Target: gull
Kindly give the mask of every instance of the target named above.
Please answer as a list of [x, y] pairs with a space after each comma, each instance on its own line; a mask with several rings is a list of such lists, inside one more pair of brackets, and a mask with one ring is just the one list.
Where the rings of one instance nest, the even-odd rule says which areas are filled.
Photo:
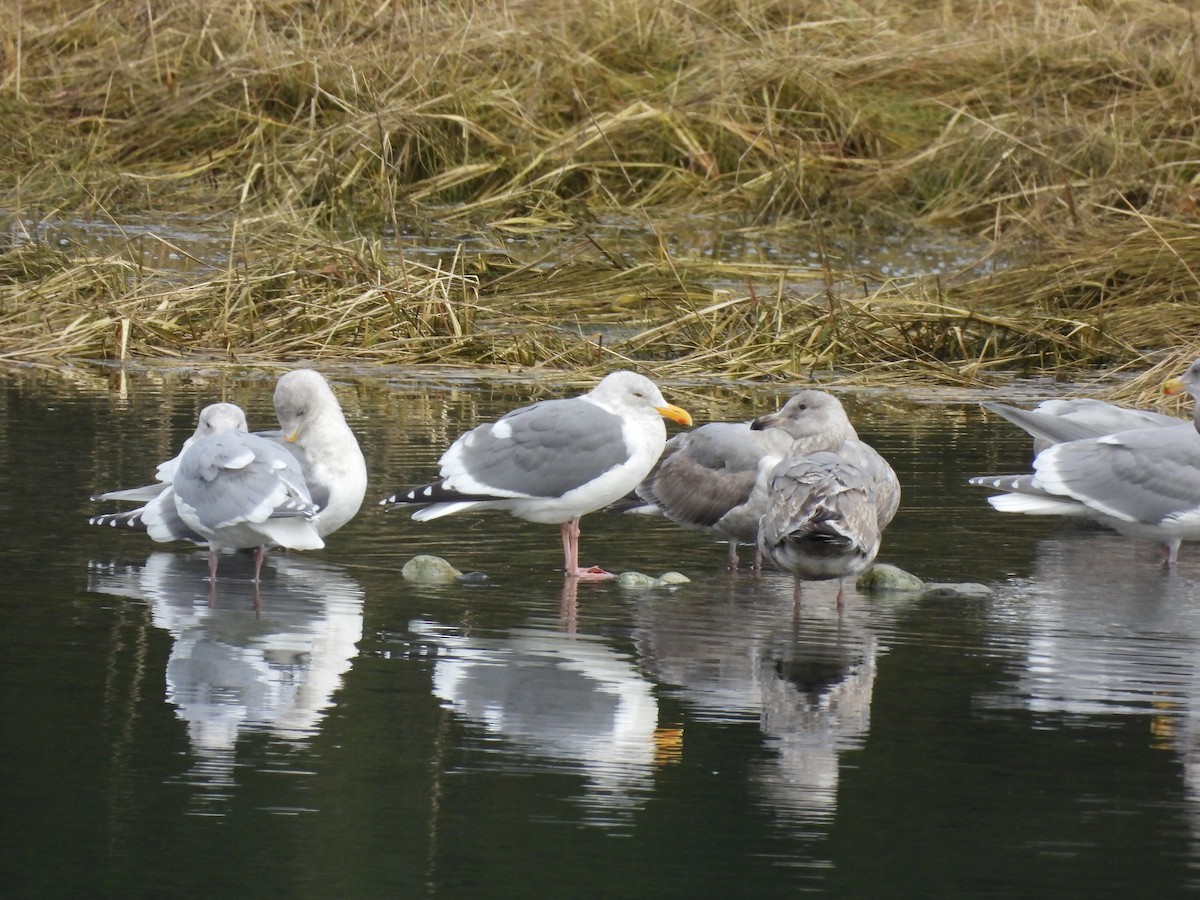
[[229, 430], [202, 437], [179, 456], [172, 485], [176, 511], [186, 526], [208, 543], [210, 579], [215, 583], [220, 550], [255, 548], [255, 579], [257, 583], [268, 544], [297, 550], [320, 549], [325, 545], [314, 522], [319, 512], [310, 495], [297, 459], [276, 442], [258, 435]]
[[598, 567], [583, 568], [579, 563], [579, 519], [583, 515], [606, 506], [626, 495], [649, 471], [662, 452], [666, 439], [664, 417], [690, 426], [691, 414], [667, 402], [654, 382], [633, 372], [619, 371], [607, 375], [590, 392], [574, 398], [546, 400], [511, 411], [493, 423], [482, 424], [458, 438], [440, 458], [440, 479], [387, 497], [379, 502], [388, 506], [423, 505], [411, 517], [418, 522], [469, 510], [499, 509], [531, 522], [559, 525], [564, 555], [565, 575], [589, 581], [614, 577]]
[[[1078, 517], [1098, 522], [1130, 537], [1159, 541], [1163, 546], [1163, 563], [1168, 569], [1176, 565], [1181, 541], [1200, 539], [1200, 440], [1195, 413], [1193, 420], [1166, 427], [1144, 427], [1054, 444], [1036, 455], [1031, 474], [973, 477], [969, 483], [1004, 491], [987, 499], [992, 506], [1000, 511]], [[1200, 392], [1200, 360], [1195, 361], [1181, 377], [1169, 380], [1163, 387], [1167, 393], [1187, 392], [1195, 401]]]
[[642, 505], [621, 504], [626, 511], [659, 512], [683, 527], [710, 532], [728, 542], [727, 564], [732, 571], [738, 567], [737, 544], [754, 544], [754, 570], [760, 569], [762, 556], [757, 546], [759, 521], [767, 508], [769, 479], [776, 465], [789, 453], [837, 449], [856, 436], [839, 402], [831, 395], [816, 390], [802, 390], [793, 395], [777, 412], [746, 423], [708, 423], [670, 438], [658, 463], [634, 490]]
[[[830, 424], [815, 430], [803, 415], [793, 414], [789, 423], [781, 412], [755, 420], [758, 427], [777, 425], [800, 435], [789, 454], [773, 469], [768, 485], [768, 504], [760, 523], [757, 546], [765, 558], [794, 576], [793, 600], [797, 608], [802, 600], [802, 581], [839, 579], [838, 608], [844, 604], [844, 578], [864, 571], [877, 556], [883, 531], [899, 507], [900, 485], [894, 470], [874, 448], [859, 439], [836, 398], [821, 392], [809, 391], [799, 404], [822, 412]], [[827, 450], [831, 434], [843, 437], [839, 445]]]

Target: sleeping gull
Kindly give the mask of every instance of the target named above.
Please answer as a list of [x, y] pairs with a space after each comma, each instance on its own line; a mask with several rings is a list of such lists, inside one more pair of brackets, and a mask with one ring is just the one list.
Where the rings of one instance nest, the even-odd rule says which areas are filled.
[[172, 484], [179, 461], [185, 451], [198, 441], [214, 433], [226, 431], [247, 432], [246, 414], [237, 405], [229, 403], [216, 403], [207, 406], [201, 411], [196, 429], [184, 442], [178, 455], [162, 463], [157, 467], [155, 483], [136, 488], [108, 492], [94, 496], [92, 500], [113, 500], [144, 501], [143, 506], [123, 512], [96, 516], [89, 519], [90, 524], [146, 529], [155, 541], [190, 540], [203, 543], [202, 538], [190, 529], [177, 514]]
[[[336, 398], [323, 376], [312, 369], [291, 370], [280, 378], [274, 393], [274, 406], [282, 431], [256, 432], [260, 436], [277, 442], [297, 457], [312, 499], [321, 512], [314, 523], [322, 537], [335, 532], [355, 516], [360, 508], [366, 490], [367, 474], [364, 457]], [[162, 495], [170, 489], [179, 455], [159, 465], [156, 483], [137, 488], [109, 492], [95, 496], [94, 500], [145, 501], [146, 506], [120, 513], [92, 517], [90, 523], [144, 529], [148, 527], [143, 512], [153, 504], [157, 530], [149, 535], [157, 541], [188, 539], [203, 542], [199, 536], [191, 532], [174, 513], [174, 494]], [[204, 408], [196, 432], [184, 443], [181, 454], [198, 439], [217, 430], [247, 431], [245, 416], [240, 407], [225, 403]]]
[[313, 501], [320, 510], [314, 525], [324, 537], [339, 529], [357, 514], [365, 494], [367, 483], [367, 472], [364, 458], [356, 438], [347, 424], [339, 402], [323, 376], [314, 370], [302, 369], [288, 372], [279, 379], [273, 397], [274, 407], [281, 426], [284, 445], [297, 456]]
[[[899, 506], [900, 484], [891, 465], [870, 445], [858, 439], [836, 398], [822, 392], [804, 391], [797, 404], [820, 412], [828, 424], [816, 430], [799, 409], [792, 413], [790, 422], [784, 415], [787, 408], [754, 421], [755, 427], [782, 427], [800, 435], [789, 454], [773, 469], [768, 486], [768, 505], [759, 525], [758, 548], [767, 559], [794, 576], [794, 603], [800, 606], [803, 580], [839, 579], [838, 607], [844, 603], [844, 578], [864, 571], [876, 557], [883, 532]], [[829, 448], [834, 436], [843, 437], [839, 445]]]
[[579, 565], [579, 518], [626, 495], [648, 472], [662, 452], [666, 438], [663, 417], [690, 426], [692, 417], [683, 409], [667, 403], [657, 386], [646, 377], [625, 370], [609, 374], [588, 393], [575, 398], [547, 400], [509, 412], [494, 423], [481, 425], [459, 437], [440, 458], [440, 480], [382, 499], [382, 505], [423, 504], [412, 518], [419, 522], [466, 510], [499, 509], [531, 522], [560, 525], [566, 576], [593, 580], [613, 577], [598, 567], [584, 568]]
[[[1004, 491], [987, 499], [997, 510], [1033, 514], [1075, 516], [1093, 520], [1132, 537], [1162, 542], [1165, 567], [1175, 566], [1181, 541], [1200, 539], [1200, 437], [1195, 420], [1168, 427], [1145, 427], [1055, 444], [1040, 452], [1034, 460], [1032, 474], [974, 477], [968, 482]], [[1163, 389], [1169, 393], [1185, 391], [1195, 400], [1200, 393], [1200, 359], [1182, 377], [1168, 381]]]
[[828, 393], [804, 389], [792, 396], [778, 412], [749, 423], [709, 423], [670, 438], [658, 463], [634, 490], [645, 505], [624, 508], [640, 512], [660, 512], [683, 527], [709, 531], [728, 542], [728, 564], [732, 571], [738, 567], [737, 543], [754, 544], [754, 570], [761, 567], [761, 554], [757, 547], [758, 524], [767, 507], [767, 487], [772, 471], [787, 453], [838, 449], [847, 440], [856, 437], [840, 403]]
[[314, 521], [319, 511], [311, 498], [297, 459], [276, 442], [261, 436], [234, 431], [223, 431], [201, 438], [179, 457], [172, 485], [178, 515], [188, 527], [209, 543], [209, 572], [215, 583], [219, 550], [255, 548], [255, 578], [257, 582], [267, 544], [302, 550], [323, 548], [324, 544]]

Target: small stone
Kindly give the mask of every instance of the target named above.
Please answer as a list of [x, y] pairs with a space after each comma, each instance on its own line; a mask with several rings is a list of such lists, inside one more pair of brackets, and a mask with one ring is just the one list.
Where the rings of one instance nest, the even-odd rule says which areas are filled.
[[923, 595], [928, 598], [941, 599], [974, 599], [991, 597], [995, 592], [989, 587], [979, 583], [930, 583], [926, 585]]
[[890, 564], [881, 563], [874, 565], [860, 575], [856, 581], [856, 587], [861, 591], [880, 592], [884, 591], [901, 592], [920, 592], [925, 590], [925, 585], [920, 578]]
[[447, 584], [456, 582], [463, 574], [441, 557], [430, 555], [418, 555], [405, 563], [402, 569], [402, 575], [406, 580], [426, 584]]
[[691, 579], [681, 573], [674, 571], [669, 571], [660, 576], [660, 581], [666, 584], [672, 585], [691, 583]]
[[481, 584], [489, 580], [489, 576], [485, 572], [473, 571], [461, 575], [458, 579], [459, 582], [465, 584]]
[[644, 574], [639, 572], [630, 571], [621, 573], [617, 579], [618, 586], [631, 589], [645, 589], [663, 586], [664, 582], [661, 580]]

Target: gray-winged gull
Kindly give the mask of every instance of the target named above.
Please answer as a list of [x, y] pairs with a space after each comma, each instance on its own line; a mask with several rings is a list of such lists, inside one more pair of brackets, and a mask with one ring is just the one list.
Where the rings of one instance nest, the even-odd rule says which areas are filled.
[[[787, 404], [780, 412], [755, 420], [755, 427], [780, 427], [799, 435], [793, 448], [772, 471], [768, 486], [768, 505], [759, 525], [758, 547], [766, 558], [795, 577], [794, 602], [800, 605], [803, 580], [843, 579], [866, 570], [877, 554], [884, 529], [898, 510], [901, 486], [890, 464], [872, 447], [859, 439], [836, 398], [822, 392], [806, 391], [791, 398], [802, 408], [785, 415]], [[815, 411], [829, 424], [814, 429], [804, 412]], [[832, 438], [821, 438], [822, 433], [841, 436], [841, 444], [828, 450]], [[837, 597], [839, 608], [844, 600], [844, 587], [840, 582]]]
[[[659, 462], [635, 489], [636, 498], [621, 505], [625, 511], [660, 513], [683, 527], [710, 532], [728, 543], [727, 559], [730, 570], [736, 570], [739, 562], [737, 544], [754, 542], [765, 498], [767, 476], [792, 443], [790, 437], [780, 430], [752, 431], [749, 423], [713, 422], [674, 436], [667, 443]], [[756, 550], [754, 566], [759, 569], [761, 558]]]
[[[274, 393], [274, 406], [282, 431], [255, 432], [260, 436], [280, 443], [298, 459], [312, 498], [321, 511], [314, 523], [322, 537], [335, 532], [356, 515], [366, 492], [367, 474], [364, 456], [334, 394], [323, 376], [312, 369], [291, 370], [280, 378]], [[148, 530], [143, 511], [153, 504], [157, 526], [150, 536], [158, 541], [190, 539], [200, 541], [173, 513], [173, 496], [159, 497], [170, 488], [178, 456], [159, 465], [155, 484], [96, 495], [93, 500], [145, 501], [146, 506], [124, 512], [93, 517], [91, 523]], [[246, 432], [246, 418], [240, 408], [232, 404], [214, 404], [203, 411], [196, 431], [184, 444], [180, 454], [196, 440], [215, 430], [212, 422]], [[240, 421], [230, 420], [234, 412]]]
[[323, 537], [339, 529], [356, 515], [364, 497], [367, 484], [366, 464], [357, 440], [347, 424], [339, 402], [323, 376], [314, 370], [302, 369], [288, 372], [279, 379], [273, 397], [274, 407], [282, 429], [285, 446], [297, 456], [313, 501], [320, 510], [314, 524]]
[[155, 541], [190, 540], [203, 543], [203, 538], [191, 530], [177, 514], [172, 484], [180, 458], [196, 442], [212, 434], [225, 431], [247, 432], [247, 422], [243, 410], [233, 403], [216, 403], [208, 405], [201, 411], [195, 431], [184, 442], [178, 455], [162, 463], [157, 467], [155, 483], [136, 488], [108, 492], [94, 496], [92, 500], [111, 500], [144, 501], [142, 506], [118, 513], [99, 515], [88, 520], [92, 524], [145, 529]]
[[1148, 410], [1133, 409], [1090, 398], [1054, 399], [1043, 401], [1031, 411], [996, 402], [984, 402], [983, 406], [1023, 429], [1033, 437], [1035, 455], [1053, 444], [1076, 440], [1099, 437], [1121, 431], [1145, 428], [1173, 427], [1182, 424], [1182, 419]]
[[256, 582], [267, 544], [302, 550], [323, 548], [324, 544], [315, 524], [318, 510], [309, 493], [298, 460], [276, 442], [258, 435], [226, 430], [200, 439], [180, 455], [172, 485], [177, 513], [186, 525], [206, 541], [210, 547], [209, 572], [215, 582], [220, 549], [256, 549], [255, 578]]
[[[997, 510], [1033, 514], [1075, 516], [1099, 522], [1131, 537], [1160, 541], [1164, 546], [1164, 566], [1175, 566], [1181, 541], [1200, 539], [1200, 434], [1195, 420], [1168, 427], [1139, 428], [1050, 446], [1035, 457], [1032, 474], [973, 477], [968, 482], [1004, 491], [987, 499]], [[1200, 393], [1200, 359], [1182, 377], [1168, 381], [1163, 387], [1169, 394], [1184, 390], [1195, 400]]]
[[383, 498], [381, 505], [425, 505], [412, 516], [418, 522], [469, 510], [498, 509], [532, 522], [560, 525], [566, 575], [587, 580], [613, 577], [598, 567], [584, 568], [579, 565], [579, 518], [626, 495], [648, 472], [662, 452], [666, 438], [663, 417], [690, 426], [692, 417], [685, 410], [667, 403], [658, 387], [644, 376], [620, 370], [608, 375], [587, 394], [569, 399], [546, 400], [509, 412], [493, 423], [481, 425], [459, 437], [440, 458], [440, 480]]
[[839, 449], [845, 441], [857, 437], [839, 402], [829, 394], [805, 389], [792, 396], [781, 409], [752, 423], [708, 423], [670, 438], [658, 463], [634, 490], [645, 505], [633, 508], [640, 512], [659, 511], [681, 526], [710, 532], [728, 542], [728, 563], [731, 570], [738, 567], [737, 543], [754, 544], [754, 568], [761, 567], [761, 554], [757, 547], [758, 523], [767, 507], [767, 486], [773, 469], [787, 453]]

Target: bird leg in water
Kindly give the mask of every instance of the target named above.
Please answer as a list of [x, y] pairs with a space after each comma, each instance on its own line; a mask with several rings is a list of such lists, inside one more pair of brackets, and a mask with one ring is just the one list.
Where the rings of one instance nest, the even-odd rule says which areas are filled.
[[604, 580], [614, 578], [614, 575], [597, 566], [582, 569], [579, 565], [579, 539], [580, 533], [579, 518], [577, 517], [560, 525], [564, 554], [564, 571], [567, 576], [587, 580]]
[[266, 555], [266, 545], [260, 545], [254, 549], [254, 576], [253, 581], [255, 585], [259, 584], [261, 568]]

